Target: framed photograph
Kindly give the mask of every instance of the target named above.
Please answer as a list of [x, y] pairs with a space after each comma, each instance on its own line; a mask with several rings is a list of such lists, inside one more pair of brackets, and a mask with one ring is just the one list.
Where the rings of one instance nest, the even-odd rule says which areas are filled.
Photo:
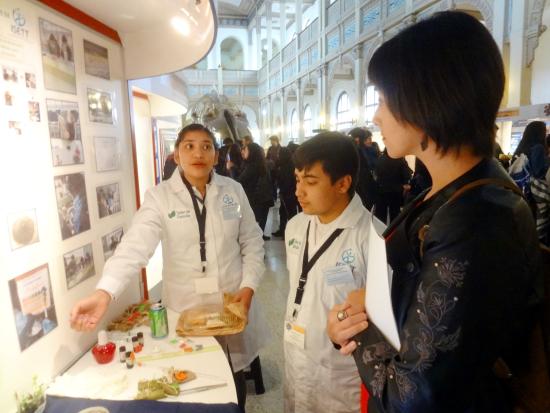
[[39, 26], [42, 58], [44, 74], [44, 87], [49, 90], [73, 94], [76, 94], [76, 80], [74, 58], [74, 52], [72, 35], [71, 31], [43, 19], [39, 19]]
[[108, 124], [113, 124], [113, 111], [111, 94], [103, 91], [87, 88], [87, 95], [89, 118], [90, 122], [94, 122]]
[[36, 210], [34, 209], [8, 214], [7, 218], [11, 248], [15, 250], [22, 247], [33, 244], [39, 241], [38, 227], [37, 225]]
[[8, 123], [8, 128], [9, 136], [13, 138], [21, 137], [22, 133], [22, 127], [21, 122], [13, 120], [9, 120]]
[[70, 289], [79, 284], [83, 281], [95, 275], [95, 269], [94, 264], [92, 244], [88, 244], [79, 248], [78, 248], [63, 255], [64, 266], [65, 270], [67, 289]]
[[97, 201], [99, 214], [99, 218], [104, 218], [104, 217], [112, 215], [121, 211], [121, 203], [120, 198], [119, 183], [113, 183], [111, 184], [104, 185], [96, 188]]
[[36, 77], [35, 73], [27, 72], [25, 74], [25, 82], [26, 88], [35, 89], [36, 89]]
[[62, 175], [54, 177], [54, 184], [55, 188], [59, 221], [62, 238], [64, 240], [73, 236], [81, 233], [90, 229], [90, 223], [88, 206], [86, 192], [84, 173], [74, 173], [72, 174]]
[[123, 229], [124, 228], [120, 227], [105, 235], [101, 238], [104, 257], [105, 262], [113, 255], [116, 248], [120, 242], [122, 238], [123, 234]]
[[2, 66], [2, 74], [4, 82], [9, 83], [15, 84], [18, 83], [19, 79], [19, 75], [16, 69], [12, 67], [8, 66]]
[[5, 106], [14, 106], [14, 103], [15, 99], [13, 93], [13, 92], [6, 90], [4, 93], [4, 102]]
[[81, 134], [80, 118], [77, 103], [68, 101], [46, 99], [46, 103], [53, 165], [56, 166], [63, 166], [84, 163], [84, 158]]
[[28, 101], [28, 107], [29, 117], [30, 121], [35, 122], [40, 122], [41, 118], [40, 117], [40, 107], [39, 102], [33, 101]]
[[84, 39], [83, 43], [84, 45], [84, 58], [85, 72], [90, 75], [110, 80], [110, 74], [108, 54], [108, 49]]
[[51, 285], [48, 265], [45, 264], [39, 267], [8, 281], [16, 328], [17, 331], [21, 352], [49, 333], [57, 327], [57, 319]]
[[120, 155], [118, 147], [118, 140], [113, 137], [95, 137], [94, 139], [96, 167], [96, 172], [102, 172], [115, 170], [119, 170], [119, 163]]

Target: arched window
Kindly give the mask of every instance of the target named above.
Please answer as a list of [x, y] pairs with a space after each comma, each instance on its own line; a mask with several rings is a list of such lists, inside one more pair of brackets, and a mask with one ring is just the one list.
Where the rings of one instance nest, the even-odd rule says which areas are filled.
[[310, 105], [306, 105], [305, 109], [304, 110], [303, 121], [304, 135], [307, 139], [313, 135], [312, 128], [312, 115]]
[[233, 38], [227, 38], [220, 44], [221, 62], [222, 68], [226, 70], [244, 70], [244, 58], [243, 49], [241, 43], [237, 40]]
[[349, 98], [348, 94], [346, 92], [342, 92], [338, 99], [337, 103], [336, 124], [336, 130], [341, 130], [352, 127], [352, 117], [350, 105]]
[[296, 109], [294, 109], [291, 114], [290, 123], [291, 123], [290, 134], [290, 141], [297, 142], [299, 141], [299, 123], [298, 114]]
[[368, 85], [365, 91], [365, 117], [367, 126], [372, 125], [374, 115], [378, 107], [378, 102], [379, 98], [378, 93], [374, 85]]

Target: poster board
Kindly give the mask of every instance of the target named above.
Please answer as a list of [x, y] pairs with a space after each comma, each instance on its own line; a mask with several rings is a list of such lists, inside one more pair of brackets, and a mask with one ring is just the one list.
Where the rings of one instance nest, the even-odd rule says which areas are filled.
[[[128, 229], [135, 210], [135, 194], [131, 147], [127, 84], [123, 71], [122, 46], [37, 2], [26, 0], [0, 0], [0, 137], [0, 182], [3, 193], [0, 205], [0, 321], [3, 327], [4, 351], [0, 353], [0, 412], [15, 412], [14, 392], [25, 393], [31, 390], [32, 375], [37, 375], [39, 382], [47, 383], [87, 351], [96, 340], [96, 333], [77, 333], [69, 328], [69, 314], [74, 303], [92, 292], [101, 274], [109, 250], [105, 251], [102, 239], [109, 233], [113, 239]], [[139, 274], [135, 281], [111, 307], [105, 319], [112, 318], [140, 297]], [[116, 182], [116, 203], [101, 219], [97, 199], [97, 188], [111, 188]]]

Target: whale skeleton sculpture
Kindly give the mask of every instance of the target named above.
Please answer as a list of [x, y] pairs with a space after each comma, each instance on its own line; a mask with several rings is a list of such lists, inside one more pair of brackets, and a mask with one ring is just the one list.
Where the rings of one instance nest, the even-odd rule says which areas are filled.
[[245, 136], [250, 135], [249, 124], [245, 113], [241, 110], [224, 95], [219, 95], [215, 90], [199, 98], [199, 100], [189, 109], [186, 123], [200, 123], [219, 133], [224, 138], [229, 137], [236, 141], [241, 139]]

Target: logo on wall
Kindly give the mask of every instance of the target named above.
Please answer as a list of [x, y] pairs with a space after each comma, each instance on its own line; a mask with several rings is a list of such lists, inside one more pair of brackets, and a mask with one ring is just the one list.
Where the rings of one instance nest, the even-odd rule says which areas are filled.
[[12, 10], [12, 22], [11, 29], [12, 33], [24, 39], [28, 39], [29, 35], [29, 31], [26, 27], [26, 19], [20, 8], [17, 8]]

